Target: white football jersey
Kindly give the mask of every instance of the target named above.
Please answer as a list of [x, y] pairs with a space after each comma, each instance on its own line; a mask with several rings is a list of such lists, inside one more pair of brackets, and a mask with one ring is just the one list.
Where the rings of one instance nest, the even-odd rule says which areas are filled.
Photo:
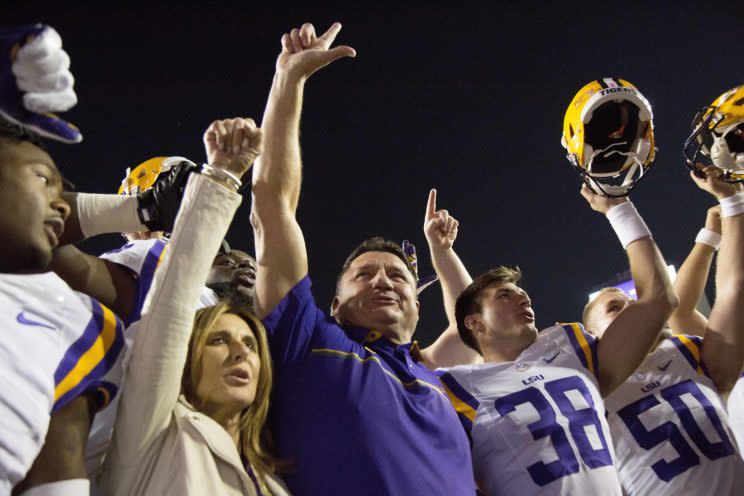
[[645, 360], [635, 373], [605, 399], [621, 482], [628, 495], [705, 494], [720, 496], [743, 494], [744, 489], [744, 465], [733, 440], [724, 404], [711, 379], [707, 377], [700, 355], [701, 338], [696, 336], [675, 335], [662, 341]]
[[[137, 278], [137, 299], [133, 313], [125, 321], [128, 325], [124, 332], [124, 349], [116, 363], [105, 379], [109, 383], [121, 388], [126, 367], [130, 357], [134, 338], [136, 334], [143, 304], [153, 281], [155, 271], [168, 248], [167, 241], [158, 239], [130, 241], [120, 248], [103, 254], [102, 258], [127, 267]], [[98, 474], [111, 439], [118, 403], [118, 395], [111, 400], [110, 404], [96, 415], [90, 432], [86, 452], [86, 468], [94, 480]], [[197, 308], [215, 305], [220, 300], [211, 289], [204, 287]]]
[[489, 496], [595, 495], [610, 496], [622, 494], [614, 464], [614, 453], [595, 374], [597, 369], [596, 339], [584, 331], [579, 323], [554, 326], [540, 332], [535, 342], [526, 349], [512, 362], [465, 365], [439, 370], [440, 377], [471, 441], [475, 476], [480, 490]]
[[115, 386], [105, 382], [104, 377], [114, 364], [123, 346], [123, 323], [112, 311], [86, 295], [74, 291], [53, 272], [28, 275], [0, 274], [0, 376], [4, 384], [0, 390], [0, 494], [10, 494], [10, 488], [25, 477], [44, 442], [51, 414], [82, 393], [99, 392], [106, 403], [115, 392]]
[[[128, 242], [120, 248], [104, 253], [99, 257], [125, 266], [138, 276], [138, 294], [139, 300], [136, 306], [135, 314], [128, 319], [132, 323], [138, 320], [142, 305], [152, 283], [155, 270], [163, 256], [167, 245], [165, 240], [151, 239], [153, 240], [134, 240]], [[211, 289], [204, 287], [200, 295], [198, 308], [216, 305], [219, 301], [217, 294]]]
[[727, 409], [729, 418], [729, 425], [736, 439], [740, 454], [744, 452], [744, 374], [742, 374], [736, 384], [729, 396]]

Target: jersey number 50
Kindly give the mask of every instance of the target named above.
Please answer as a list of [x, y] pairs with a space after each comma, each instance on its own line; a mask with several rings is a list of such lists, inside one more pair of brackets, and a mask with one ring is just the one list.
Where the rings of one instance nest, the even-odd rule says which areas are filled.
[[[569, 431], [583, 461], [589, 468], [596, 468], [613, 464], [612, 460], [590, 392], [580, 377], [572, 376], [544, 383], [544, 388], [558, 407], [561, 413], [568, 421]], [[527, 470], [534, 482], [543, 487], [556, 479], [579, 472], [580, 466], [564, 429], [556, 420], [556, 412], [540, 390], [534, 387], [530, 387], [495, 400], [496, 411], [503, 417], [515, 411], [518, 405], [530, 403], [541, 417], [527, 426], [536, 440], [549, 437], [558, 456], [557, 460], [547, 463], [540, 461], [528, 466]], [[576, 391], [581, 394], [589, 406], [585, 408], [577, 410], [567, 395], [568, 391]], [[602, 448], [595, 449], [588, 438], [586, 427], [594, 426], [601, 442]]]
[[[713, 406], [697, 385], [691, 379], [660, 390], [659, 395], [670, 404], [680, 419], [682, 425], [690, 438], [700, 451], [711, 460], [734, 454], [734, 449]], [[675, 423], [668, 421], [650, 430], [646, 429], [638, 417], [642, 413], [660, 404], [655, 395], [651, 394], [619, 410], [618, 414], [640, 446], [645, 450], [649, 450], [667, 440], [679, 454], [678, 458], [668, 462], [662, 459], [650, 466], [660, 479], [667, 482], [700, 462], [699, 456], [686, 440]], [[685, 394], [689, 394], [700, 404], [721, 441], [711, 443], [694, 418], [688, 406], [681, 398]]]

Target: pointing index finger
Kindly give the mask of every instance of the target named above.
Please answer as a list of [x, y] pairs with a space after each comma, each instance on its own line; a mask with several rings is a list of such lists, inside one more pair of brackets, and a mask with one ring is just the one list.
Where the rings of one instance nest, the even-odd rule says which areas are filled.
[[434, 216], [436, 211], [436, 207], [437, 189], [431, 189], [428, 197], [426, 213], [427, 218], [430, 218]]

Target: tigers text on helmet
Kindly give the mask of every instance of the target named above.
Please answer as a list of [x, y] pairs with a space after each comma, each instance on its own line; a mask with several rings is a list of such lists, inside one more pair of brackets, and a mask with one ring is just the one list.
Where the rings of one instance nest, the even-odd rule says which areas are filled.
[[710, 105], [698, 112], [692, 124], [692, 133], [686, 141], [683, 150], [687, 165], [693, 170], [697, 169], [696, 164], [711, 165], [715, 166], [722, 170], [721, 179], [726, 182], [736, 183], [744, 181], [744, 84], [725, 92]]
[[649, 103], [636, 87], [626, 80], [615, 78], [601, 78], [588, 83], [574, 96], [565, 114], [561, 143], [568, 152], [567, 158], [586, 183], [595, 193], [609, 197], [626, 196], [651, 167], [656, 151], [653, 132], [653, 112]]
[[125, 177], [122, 181], [117, 194], [122, 195], [134, 195], [149, 190], [155, 183], [160, 173], [166, 172], [180, 163], [184, 161], [191, 162], [183, 157], [174, 156], [172, 157], [156, 157], [148, 160], [142, 163], [133, 169], [127, 168]]

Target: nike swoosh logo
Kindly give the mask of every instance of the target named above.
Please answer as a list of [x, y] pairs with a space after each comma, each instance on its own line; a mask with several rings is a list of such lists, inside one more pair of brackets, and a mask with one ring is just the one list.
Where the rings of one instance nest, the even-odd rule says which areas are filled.
[[549, 364], [553, 362], [555, 359], [560, 353], [561, 352], [556, 352], [552, 357], [548, 358], [543, 358], [544, 361]]
[[670, 365], [672, 361], [673, 360], [669, 360], [666, 364], [658, 366], [657, 365], [658, 370], [662, 371], [662, 372], [667, 370], [667, 369]]
[[45, 322], [38, 321], [30, 319], [24, 315], [24, 312], [20, 312], [16, 319], [18, 323], [25, 325], [43, 327], [53, 330], [57, 329], [55, 327]]

